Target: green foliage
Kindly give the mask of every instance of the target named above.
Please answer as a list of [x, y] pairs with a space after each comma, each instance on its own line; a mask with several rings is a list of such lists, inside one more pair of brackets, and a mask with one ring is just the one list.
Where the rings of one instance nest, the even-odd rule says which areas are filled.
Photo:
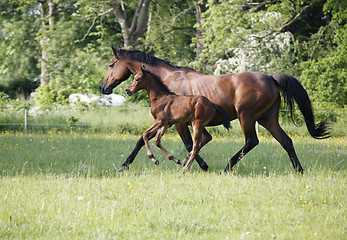
[[[38, 30], [37, 23], [37, 18], [31, 14], [23, 15], [21, 11], [17, 12], [10, 8], [12, 5], [8, 3], [2, 3], [1, 9], [8, 11], [7, 14], [0, 15], [1, 22], [0, 27], [0, 84], [11, 97], [18, 97], [21, 95], [25, 95], [22, 97], [28, 97], [23, 93], [28, 91], [31, 92], [35, 86], [34, 81], [37, 81], [41, 70], [37, 67], [38, 59], [34, 56], [39, 56], [38, 44], [35, 40], [35, 35]], [[27, 86], [22, 85], [24, 82]]]
[[336, 55], [323, 58], [316, 61], [306, 62], [302, 64], [304, 69], [301, 77], [303, 81], [304, 86], [308, 89], [311, 98], [317, 102], [324, 102], [328, 105], [330, 109], [334, 106], [337, 107], [342, 108], [347, 105], [347, 70], [345, 66], [347, 66], [347, 62], [346, 57], [347, 51], [340, 50], [342, 52], [337, 52]]
[[4, 105], [8, 103], [10, 100], [10, 99], [9, 95], [3, 92], [0, 92], [0, 105]]
[[[343, 109], [346, 104], [346, 32], [347, 2], [342, 0], [305, 0], [255, 1], [241, 0], [171, 1], [159, 0], [150, 2], [147, 32], [135, 39], [136, 45], [132, 46], [179, 65], [193, 67], [206, 73], [218, 74], [243, 71], [255, 71], [284, 73], [292, 75], [302, 80], [314, 102], [318, 102], [319, 106], [332, 106]], [[48, 11], [48, 1], [11, 0], [0, 4], [0, 91], [7, 93], [12, 98], [27, 96], [36, 87], [40, 79], [42, 58], [43, 53], [47, 54], [46, 69], [50, 83], [37, 89], [37, 103], [42, 105], [67, 103], [67, 97], [72, 93], [99, 93], [98, 87], [106, 72], [108, 63], [112, 56], [111, 45], [123, 45], [122, 29], [112, 9], [113, 4], [118, 4], [124, 10], [128, 22], [132, 20], [139, 0], [119, 1], [103, 0], [99, 1], [81, 0], [55, 1], [55, 11], [51, 19], [54, 23], [48, 24], [48, 18], [41, 19], [41, 6]], [[196, 11], [197, 4], [202, 4], [207, 10], [202, 13], [201, 24], [197, 24]], [[128, 100], [137, 102], [146, 99], [146, 94], [142, 93]], [[204, 45], [202, 51], [197, 57], [196, 44], [197, 40]], [[114, 92], [124, 95], [124, 87], [128, 81], [115, 89]], [[42, 25], [43, 20], [47, 23], [45, 29]]]
[[347, 27], [346, 23], [347, 13], [346, 9], [347, 5], [346, 1], [328, 1], [324, 8], [326, 14], [331, 14], [333, 17], [325, 32], [322, 30], [313, 36], [311, 41], [316, 45], [310, 47], [318, 54], [311, 54], [312, 61], [310, 60], [302, 63], [302, 75], [303, 83], [307, 88], [314, 100], [320, 103], [321, 107], [325, 107], [325, 109], [340, 108], [345, 108], [347, 105], [347, 50]]
[[69, 95], [73, 93], [99, 93], [99, 85], [105, 74], [105, 69], [107, 66], [107, 62], [98, 57], [96, 53], [92, 53], [85, 49], [86, 52], [76, 51], [74, 56], [66, 56], [65, 60], [65, 64], [61, 60], [57, 65], [50, 73], [56, 73], [48, 84], [41, 85], [36, 91], [38, 94], [35, 98], [38, 105], [48, 105], [53, 103], [64, 104], [68, 102]]
[[185, 1], [173, 1], [168, 3], [166, 0], [161, 0], [152, 5], [152, 12], [151, 19], [149, 23], [149, 30], [144, 41], [144, 50], [148, 52], [153, 52], [158, 57], [174, 63], [186, 66], [193, 60], [195, 59], [195, 54], [194, 50], [191, 46], [194, 35], [195, 13], [195, 8], [193, 0]]
[[47, 84], [44, 84], [39, 87], [36, 91], [37, 95], [35, 97], [35, 101], [37, 105], [42, 106], [48, 106], [53, 103], [63, 104], [65, 103], [66, 104], [68, 100], [69, 92], [69, 87], [61, 89], [59, 87], [61, 86], [60, 81], [56, 80], [57, 81], [51, 81]]

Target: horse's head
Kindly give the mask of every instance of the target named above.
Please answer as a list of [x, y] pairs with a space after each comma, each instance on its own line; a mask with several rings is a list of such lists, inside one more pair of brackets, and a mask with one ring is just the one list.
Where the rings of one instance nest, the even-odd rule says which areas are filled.
[[118, 54], [119, 49], [121, 48], [115, 49], [112, 45], [113, 53], [114, 51], [114, 56], [109, 64], [109, 67], [105, 77], [103, 81], [100, 86], [100, 89], [103, 94], [111, 94], [113, 89], [126, 79], [128, 79], [132, 72], [129, 68], [128, 64], [121, 59]]
[[127, 94], [130, 96], [134, 94], [136, 92], [140, 90], [145, 88], [146, 81], [146, 77], [148, 74], [148, 72], [146, 71], [144, 66], [141, 66], [141, 70], [138, 71], [135, 76], [133, 81], [126, 90]]

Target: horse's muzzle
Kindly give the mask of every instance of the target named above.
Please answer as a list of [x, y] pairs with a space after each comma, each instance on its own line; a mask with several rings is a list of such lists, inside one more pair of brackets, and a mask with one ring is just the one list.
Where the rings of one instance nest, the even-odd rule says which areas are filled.
[[129, 89], [126, 89], [126, 91], [127, 95], [132, 96], [133, 92]]
[[108, 85], [104, 84], [101, 84], [100, 87], [99, 87], [102, 93], [107, 95], [111, 94], [113, 89]]

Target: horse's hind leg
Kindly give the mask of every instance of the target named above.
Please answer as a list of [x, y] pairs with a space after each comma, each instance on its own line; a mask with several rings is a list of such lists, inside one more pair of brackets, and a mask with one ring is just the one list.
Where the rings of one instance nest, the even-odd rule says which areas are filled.
[[225, 169], [225, 173], [232, 169], [233, 166], [245, 155], [257, 145], [258, 145], [259, 141], [256, 133], [255, 126], [255, 120], [253, 120], [249, 117], [245, 117], [243, 114], [239, 118], [241, 125], [243, 131], [245, 136], [245, 143], [244, 147], [231, 158]]
[[158, 130], [155, 139], [155, 143], [157, 147], [161, 149], [161, 150], [165, 155], [168, 159], [173, 161], [177, 164], [181, 164], [180, 160], [175, 158], [175, 157], [166, 150], [161, 144], [161, 138], [164, 134], [168, 127], [169, 126], [164, 126]]
[[[191, 152], [193, 148], [193, 143], [191, 135], [187, 123], [182, 123], [184, 124], [176, 124], [174, 125], [184, 144], [189, 153], [190, 152]], [[207, 171], [208, 170], [208, 166], [206, 162], [197, 154], [195, 157], [195, 159], [198, 163], [200, 167], [203, 171]]]
[[289, 156], [293, 166], [295, 170], [296, 170], [301, 173], [303, 173], [303, 169], [299, 161], [297, 156], [291, 139], [283, 130], [280, 126], [278, 122], [277, 118], [274, 118], [270, 120], [259, 120], [259, 123], [267, 129], [272, 135], [282, 146], [285, 149]]
[[[201, 144], [200, 149], [204, 146], [213, 139], [212, 138], [212, 137], [204, 127], [201, 137], [201, 141], [200, 139], [201, 143], [199, 144]], [[183, 166], [185, 166], [189, 158], [188, 154], [187, 157], [185, 159]]]

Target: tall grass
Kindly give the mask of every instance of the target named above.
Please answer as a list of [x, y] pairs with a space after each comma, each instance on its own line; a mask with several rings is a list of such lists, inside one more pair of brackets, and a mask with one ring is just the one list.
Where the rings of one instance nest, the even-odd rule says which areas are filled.
[[128, 172], [115, 177], [91, 178], [81, 178], [45, 175], [6, 177], [0, 178], [0, 200], [2, 208], [0, 210], [0, 239], [7, 239], [346, 239], [346, 189], [344, 176], [341, 172], [312, 174], [302, 176], [275, 174], [268, 176], [259, 175], [253, 176], [224, 175], [213, 173], [190, 172], [182, 176], [173, 171], [146, 170], [141, 173]]
[[[43, 131], [49, 131], [53, 129], [66, 132], [75, 131], [99, 132], [106, 133], [112, 132], [121, 133], [129, 133], [139, 135], [153, 122], [153, 118], [150, 113], [150, 109], [146, 107], [142, 107], [135, 105], [129, 105], [124, 107], [110, 108], [89, 108], [55, 107], [33, 107], [29, 108], [28, 121], [28, 131], [34, 132]], [[13, 131], [24, 131], [24, 115], [25, 107], [10, 107], [6, 108], [0, 107], [0, 131], [12, 130]], [[308, 136], [309, 135], [305, 125], [298, 127], [293, 124], [286, 116], [281, 114], [280, 122], [286, 132], [292, 135]], [[346, 112], [342, 112], [337, 115], [337, 120], [331, 124], [331, 129], [333, 136], [345, 136], [346, 122]], [[226, 136], [230, 134], [237, 137], [243, 135], [238, 120], [231, 121], [232, 129], [229, 133], [225, 131], [223, 127], [210, 127], [209, 130], [213, 135], [221, 135]], [[269, 136], [268, 131], [260, 127], [260, 135]], [[174, 129], [170, 127], [169, 132], [174, 132]]]
[[[48, 174], [76, 176], [85, 174], [94, 177], [104, 176], [105, 172], [109, 175], [114, 176], [118, 174], [117, 169], [130, 153], [139, 138], [133, 135], [112, 133], [108, 134], [90, 133], [69, 133], [52, 131], [47, 133], [27, 133], [29, 134], [6, 132], [0, 133], [0, 174], [12, 176], [17, 175]], [[303, 166], [306, 171], [340, 171], [346, 169], [346, 138], [333, 138], [320, 141], [305, 137], [293, 136], [295, 149]], [[233, 171], [241, 175], [279, 173], [285, 173], [293, 171], [288, 155], [276, 141], [267, 137], [260, 137], [260, 144], [242, 159]], [[201, 150], [200, 154], [210, 166], [210, 171], [217, 172], [223, 170], [231, 156], [239, 151], [245, 142], [242, 136], [238, 138], [216, 136], [208, 145]], [[187, 153], [177, 134], [173, 133], [163, 136], [163, 145], [175, 156], [183, 160]], [[154, 167], [145, 154], [145, 149], [142, 149], [131, 167], [132, 172]], [[160, 150], [151, 142], [154, 154], [161, 163], [157, 168], [165, 171], [173, 168], [178, 170], [180, 167], [167, 160]], [[193, 164], [190, 171], [200, 171], [197, 164]]]
[[[116, 130], [99, 129], [72, 124], [62, 127], [51, 127], [38, 131], [33, 129], [27, 133], [4, 130], [0, 132], [0, 239], [275, 239], [347, 239], [346, 188], [347, 146], [346, 137], [336, 137], [319, 141], [308, 137], [297, 131], [290, 132], [300, 161], [305, 171], [303, 176], [294, 172], [287, 154], [277, 142], [270, 137], [260, 127], [260, 144], [240, 161], [231, 174], [224, 174], [223, 170], [231, 156], [245, 144], [242, 133], [235, 120], [231, 132], [216, 128], [212, 129], [213, 141], [201, 150], [200, 154], [209, 165], [209, 172], [202, 172], [195, 162], [186, 174], [180, 174], [181, 167], [170, 161], [152, 144], [152, 150], [161, 163], [157, 167], [150, 161], [142, 148], [128, 172], [117, 171], [135, 145], [139, 135]], [[104, 126], [113, 122], [130, 123], [130, 128], [140, 129], [149, 125], [152, 121], [147, 109], [143, 109], [148, 116], [143, 117], [139, 111], [122, 115], [120, 110], [112, 110], [113, 118], [97, 109], [93, 116], [82, 111], [73, 115], [60, 113], [61, 120], [74, 116], [79, 122]], [[175, 157], [183, 159], [187, 153], [177, 134], [173, 131], [163, 137], [163, 144]]]

